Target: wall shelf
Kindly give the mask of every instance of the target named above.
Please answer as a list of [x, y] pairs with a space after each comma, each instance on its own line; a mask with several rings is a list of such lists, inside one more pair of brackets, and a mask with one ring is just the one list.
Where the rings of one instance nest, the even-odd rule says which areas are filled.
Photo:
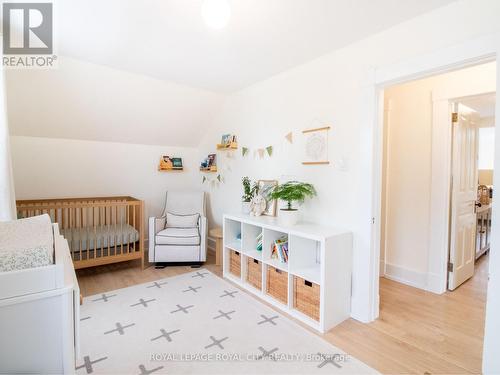
[[[282, 226], [276, 217], [256, 217], [240, 214], [231, 215], [225, 214], [223, 221], [223, 276], [260, 298], [304, 323], [321, 332], [325, 332], [350, 317], [352, 258], [352, 232], [310, 224], [300, 224], [293, 226]], [[288, 236], [288, 262], [284, 263], [275, 258], [271, 258], [271, 247], [275, 240], [283, 236]], [[229, 272], [230, 264], [230, 255], [232, 251], [239, 251], [241, 259], [237, 274]], [[260, 289], [247, 282], [250, 275], [254, 281], [257, 275], [257, 279], [261, 278]], [[262, 232], [262, 251], [257, 251], [257, 238]], [[247, 265], [255, 259], [255, 264], [251, 263], [252, 268]], [[275, 279], [278, 284], [271, 284]], [[312, 294], [307, 295], [309, 288]]]
[[158, 171], [161, 172], [179, 172], [184, 170], [184, 168], [182, 167], [174, 167], [170, 169], [164, 169], [158, 168]]
[[229, 150], [234, 150], [238, 149], [238, 144], [235, 142], [230, 142], [232, 143], [225, 145], [227, 144], [218, 144], [216, 145], [216, 149], [220, 151]]
[[209, 173], [215, 173], [217, 172], [217, 168], [210, 167], [212, 168], [200, 168], [201, 173], [202, 172]]

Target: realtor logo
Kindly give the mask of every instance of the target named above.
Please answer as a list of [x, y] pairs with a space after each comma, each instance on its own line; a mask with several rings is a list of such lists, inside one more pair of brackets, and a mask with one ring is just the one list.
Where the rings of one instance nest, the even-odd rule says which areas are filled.
[[3, 66], [7, 68], [51, 68], [55, 67], [57, 56], [53, 54], [54, 45], [53, 44], [54, 37], [53, 28], [53, 3], [13, 3], [7, 2], [2, 4], [3, 16]]
[[4, 55], [14, 54], [33, 55], [45, 55], [53, 53], [53, 7], [52, 3], [3, 3], [3, 51]]

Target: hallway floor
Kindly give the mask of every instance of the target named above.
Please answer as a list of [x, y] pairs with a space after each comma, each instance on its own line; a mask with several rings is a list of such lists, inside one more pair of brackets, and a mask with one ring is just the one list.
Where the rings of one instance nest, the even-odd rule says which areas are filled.
[[[475, 276], [453, 292], [437, 295], [382, 278], [380, 282], [380, 293], [381, 303], [379, 320], [369, 324], [364, 324], [352, 319], [346, 321], [324, 335], [323, 338], [379, 371], [383, 373], [456, 374], [480, 373], [483, 343], [488, 261], [488, 255], [481, 257], [476, 265]], [[192, 271], [190, 267], [184, 266], [167, 268], [160, 270], [150, 267], [143, 271], [134, 263], [129, 262], [80, 270], [77, 273], [81, 291], [84, 296], [90, 295]], [[221, 276], [221, 267], [215, 266], [214, 256], [210, 253], [205, 268]]]

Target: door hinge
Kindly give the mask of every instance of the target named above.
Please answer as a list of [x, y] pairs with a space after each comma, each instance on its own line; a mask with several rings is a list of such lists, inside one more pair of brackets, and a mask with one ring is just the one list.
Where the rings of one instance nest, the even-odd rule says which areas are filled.
[[375, 224], [375, 219], [373, 216], [371, 219], [371, 223], [374, 224]]
[[452, 272], [454, 271], [454, 267], [453, 263], [449, 262], [448, 263], [448, 272]]
[[458, 122], [458, 113], [454, 112], [452, 114], [452, 123], [454, 123]]

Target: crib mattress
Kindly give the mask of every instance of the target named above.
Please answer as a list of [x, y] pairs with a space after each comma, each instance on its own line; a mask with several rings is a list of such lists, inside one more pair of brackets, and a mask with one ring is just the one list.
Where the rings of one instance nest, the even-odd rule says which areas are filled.
[[133, 226], [126, 224], [120, 225], [113, 225], [93, 227], [75, 228], [65, 229], [61, 230], [61, 234], [67, 239], [71, 252], [76, 253], [81, 250], [84, 251], [119, 246], [133, 243], [139, 240], [139, 233]]

